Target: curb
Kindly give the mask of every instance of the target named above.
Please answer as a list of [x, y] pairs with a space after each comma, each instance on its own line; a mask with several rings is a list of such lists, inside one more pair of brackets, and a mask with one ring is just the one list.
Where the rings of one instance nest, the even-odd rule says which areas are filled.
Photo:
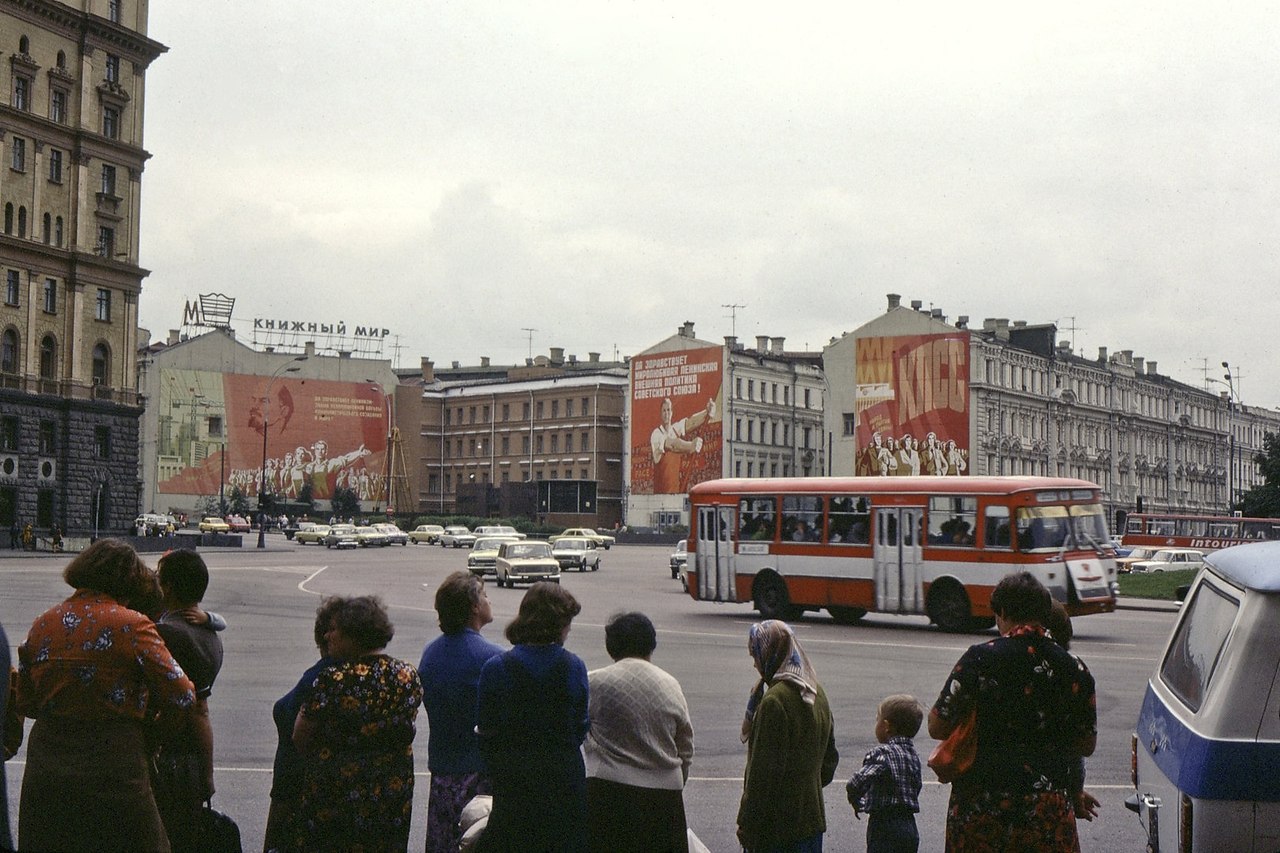
[[1150, 612], [1161, 612], [1174, 613], [1178, 612], [1181, 606], [1180, 602], [1154, 599], [1130, 598], [1117, 598], [1116, 610], [1126, 610]]

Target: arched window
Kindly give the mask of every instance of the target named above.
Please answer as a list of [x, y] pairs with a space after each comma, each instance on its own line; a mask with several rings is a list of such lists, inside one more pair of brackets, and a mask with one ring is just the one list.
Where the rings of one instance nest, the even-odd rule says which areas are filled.
[[46, 335], [42, 340], [40, 346], [40, 354], [39, 375], [42, 380], [55, 380], [57, 373], [57, 345], [52, 335]]
[[62, 217], [58, 216], [55, 221], [54, 240], [54, 244], [59, 247], [63, 247], [64, 237], [64, 222]]
[[11, 202], [5, 204], [4, 213], [4, 232], [7, 234], [13, 234], [13, 215], [14, 211], [13, 206]]
[[19, 206], [18, 211], [18, 237], [27, 237], [27, 212], [25, 206]]
[[50, 213], [44, 213], [43, 218], [42, 239], [45, 244], [49, 244], [51, 242], [52, 234], [52, 218]]
[[105, 386], [109, 384], [108, 380], [109, 374], [109, 362], [110, 356], [108, 348], [105, 343], [100, 342], [94, 347], [92, 355], [92, 384]]
[[66, 55], [64, 51], [58, 50], [56, 64], [59, 69], [65, 70], [66, 66]]
[[16, 374], [19, 369], [19, 344], [17, 332], [12, 329], [6, 329], [0, 337], [0, 372], [8, 374]]
[[29, 53], [29, 38], [24, 35], [19, 38], [19, 53], [25, 55]]

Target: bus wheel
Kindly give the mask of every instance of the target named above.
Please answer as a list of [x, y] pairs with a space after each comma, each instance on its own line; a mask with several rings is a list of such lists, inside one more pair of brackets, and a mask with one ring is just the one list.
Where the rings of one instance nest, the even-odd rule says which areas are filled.
[[971, 629], [971, 612], [968, 596], [960, 585], [953, 581], [946, 581], [930, 586], [927, 607], [929, 617], [941, 630], [949, 632], [965, 632]]
[[866, 614], [866, 610], [858, 607], [840, 606], [831, 606], [826, 609], [836, 623], [846, 625], [857, 624]]
[[801, 614], [801, 610], [791, 605], [785, 582], [775, 574], [770, 573], [762, 576], [756, 582], [753, 594], [755, 605], [763, 619], [793, 620]]

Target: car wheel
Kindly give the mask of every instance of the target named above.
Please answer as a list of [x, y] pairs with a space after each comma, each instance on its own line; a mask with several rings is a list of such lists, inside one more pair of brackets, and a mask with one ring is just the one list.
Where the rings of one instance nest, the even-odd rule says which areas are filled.
[[671, 579], [679, 579], [679, 569], [675, 566], [671, 566]]
[[598, 571], [600, 568], [601, 564], [599, 560], [597, 560], [597, 562], [593, 565], [592, 570], [593, 571]]

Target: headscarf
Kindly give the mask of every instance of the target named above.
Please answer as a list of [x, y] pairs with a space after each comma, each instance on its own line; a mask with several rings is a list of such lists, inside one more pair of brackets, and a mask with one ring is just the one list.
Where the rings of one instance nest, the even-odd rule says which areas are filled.
[[769, 686], [778, 681], [790, 682], [799, 689], [801, 697], [806, 704], [813, 705], [816, 699], [818, 682], [813, 668], [790, 627], [780, 620], [767, 620], [752, 625], [749, 631], [748, 650], [757, 664], [761, 677], [750, 693], [740, 736], [744, 743], [749, 739], [753, 719], [758, 705]]

